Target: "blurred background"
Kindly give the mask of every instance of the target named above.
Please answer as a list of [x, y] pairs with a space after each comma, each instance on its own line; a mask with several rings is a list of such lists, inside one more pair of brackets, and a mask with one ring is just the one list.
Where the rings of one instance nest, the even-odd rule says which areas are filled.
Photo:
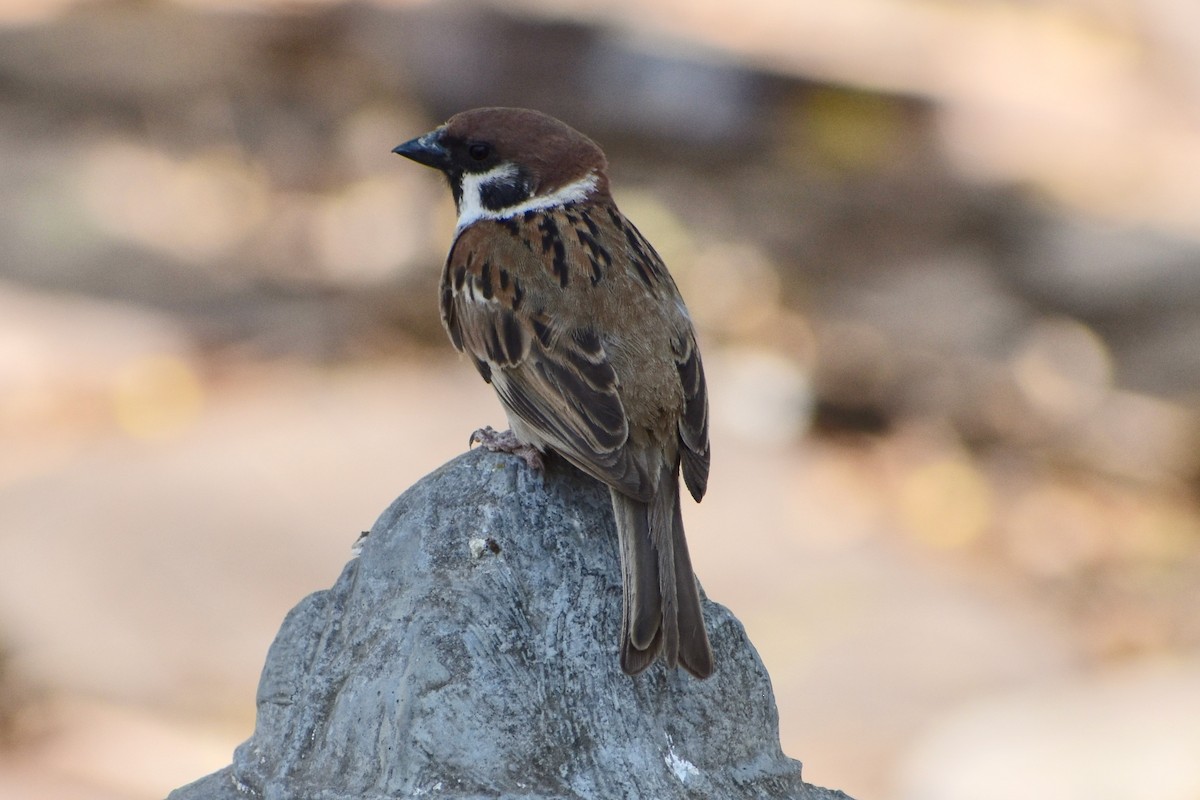
[[470, 106], [536, 106], [586, 131], [609, 152], [618, 203], [666, 257], [698, 322], [712, 389], [714, 461], [709, 497], [686, 510], [694, 562], [707, 592], [743, 619], [775, 682], [784, 750], [805, 762], [805, 779], [864, 799], [1200, 798], [1200, 7], [1192, 0], [654, 0], [479, 2], [365, 2], [0, 0], [0, 798], [152, 799], [223, 765], [252, 730], [257, 673], [286, 610], [337, 577], [357, 536], [409, 484], [464, 449], [471, 429], [505, 420], [490, 390], [454, 355], [437, 322], [435, 286], [455, 215], [439, 176], [390, 155], [390, 148]]

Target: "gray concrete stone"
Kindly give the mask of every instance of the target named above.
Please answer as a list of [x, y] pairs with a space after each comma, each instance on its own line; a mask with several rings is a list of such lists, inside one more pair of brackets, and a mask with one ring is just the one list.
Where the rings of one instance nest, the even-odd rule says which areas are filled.
[[803, 784], [799, 764], [780, 750], [777, 714], [769, 678], [741, 625], [725, 608], [706, 600], [706, 615], [718, 668], [706, 682], [658, 664], [634, 679], [620, 672], [616, 649], [621, 599], [618, 553], [607, 490], [568, 467], [552, 461], [543, 480], [515, 458], [477, 450], [456, 458], [415, 485], [386, 510], [331, 590], [313, 593], [289, 613], [269, 653], [260, 682], [256, 731], [236, 752], [231, 766], [173, 792], [168, 800], [410, 798], [795, 798], [831, 800], [845, 795]]

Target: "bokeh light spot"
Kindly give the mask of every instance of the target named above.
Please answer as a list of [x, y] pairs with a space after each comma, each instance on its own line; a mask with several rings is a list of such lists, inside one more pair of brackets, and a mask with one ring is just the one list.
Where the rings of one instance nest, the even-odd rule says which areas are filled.
[[994, 507], [992, 491], [985, 477], [969, 462], [961, 458], [947, 457], [914, 468], [902, 478], [899, 486], [898, 503], [901, 520], [909, 532], [920, 542], [938, 548], [952, 549], [966, 546], [978, 540], [991, 524]]
[[120, 428], [134, 438], [146, 440], [161, 440], [173, 438], [189, 428], [199, 416], [204, 400], [204, 392], [200, 379], [192, 367], [181, 359], [171, 356], [151, 356], [134, 360], [119, 371], [113, 384], [111, 396], [115, 416]]
[[1089, 326], [1071, 319], [1061, 318], [1039, 322], [1030, 333], [1021, 349], [1012, 360], [1013, 374], [1017, 385], [1030, 403], [1048, 418], [1063, 423], [1077, 420], [1091, 413], [1111, 391], [1113, 372], [1112, 359], [1106, 344]]
[[867, 171], [877, 168], [891, 157], [895, 150], [895, 134], [901, 127], [897, 108], [893, 100], [873, 94], [835, 89], [823, 89], [813, 93], [804, 107], [803, 116], [807, 142], [825, 165], [851, 171]]
[[103, 233], [189, 263], [202, 263], [225, 255], [246, 238], [264, 219], [270, 197], [264, 174], [232, 152], [214, 151], [179, 160], [157, 150], [126, 143], [109, 142], [94, 146], [79, 172], [79, 200], [94, 225]]

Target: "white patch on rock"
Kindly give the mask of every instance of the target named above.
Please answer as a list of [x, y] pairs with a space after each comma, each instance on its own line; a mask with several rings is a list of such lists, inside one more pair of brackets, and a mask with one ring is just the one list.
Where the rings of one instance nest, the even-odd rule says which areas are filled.
[[482, 557], [484, 553], [488, 548], [486, 539], [478, 537], [473, 537], [469, 540], [468, 544], [473, 558], [478, 559]]
[[699, 770], [694, 764], [679, 756], [674, 751], [673, 746], [669, 746], [668, 752], [664, 757], [664, 762], [680, 782], [686, 784], [688, 780], [699, 775]]

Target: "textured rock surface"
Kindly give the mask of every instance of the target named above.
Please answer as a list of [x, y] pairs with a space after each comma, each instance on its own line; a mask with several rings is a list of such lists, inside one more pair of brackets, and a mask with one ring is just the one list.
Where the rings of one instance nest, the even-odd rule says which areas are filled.
[[259, 687], [256, 731], [236, 752], [231, 766], [171, 793], [170, 800], [212, 800], [250, 797], [320, 799], [406, 797], [486, 798], [839, 798], [846, 795], [802, 784], [799, 765], [779, 748], [776, 709], [767, 673], [737, 620], [723, 606], [705, 603], [718, 668], [707, 682], [657, 665], [632, 680], [619, 671], [616, 646], [621, 597], [618, 556], [607, 490], [567, 467], [552, 463], [544, 481], [513, 458], [476, 450], [452, 461], [416, 484], [386, 510], [333, 587], [305, 598], [287, 617], [269, 653]]

